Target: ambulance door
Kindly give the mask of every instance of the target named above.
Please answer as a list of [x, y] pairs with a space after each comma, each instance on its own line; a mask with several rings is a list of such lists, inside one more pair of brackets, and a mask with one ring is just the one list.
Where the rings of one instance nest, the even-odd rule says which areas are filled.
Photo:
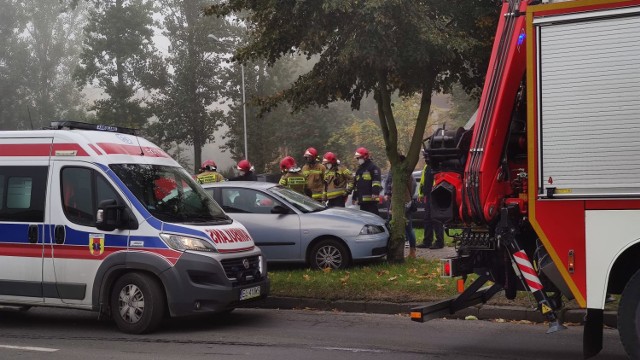
[[52, 138], [5, 138], [0, 141], [0, 290], [0, 303], [28, 304], [42, 304], [46, 286], [43, 282], [43, 258], [44, 244], [48, 241], [45, 223], [45, 215], [50, 153]]
[[102, 200], [113, 199], [124, 205], [123, 198], [99, 167], [91, 163], [78, 161], [63, 161], [53, 160], [53, 186], [59, 190], [51, 195], [52, 213], [52, 230], [51, 259], [54, 272], [44, 275], [55, 280], [58, 298], [44, 299], [48, 303], [60, 303], [91, 306], [93, 283], [99, 266], [109, 255], [127, 249], [129, 230], [100, 231], [95, 227], [97, 207]]

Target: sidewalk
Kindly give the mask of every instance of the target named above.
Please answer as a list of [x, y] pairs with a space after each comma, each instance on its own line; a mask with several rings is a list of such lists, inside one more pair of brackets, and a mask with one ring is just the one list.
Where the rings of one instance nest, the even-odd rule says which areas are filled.
[[[325, 311], [357, 312], [364, 313], [393, 314], [408, 315], [413, 307], [426, 305], [426, 303], [397, 303], [378, 301], [353, 301], [339, 300], [331, 301], [318, 299], [281, 297], [270, 296], [266, 299], [247, 304], [245, 307], [275, 309], [301, 309]], [[470, 315], [478, 319], [483, 320], [526, 321], [540, 323], [546, 321], [537, 309], [519, 306], [508, 306], [483, 304], [467, 308], [446, 317], [453, 319], [463, 319]], [[427, 259], [440, 259], [455, 255], [455, 250], [452, 246], [441, 249], [417, 249], [417, 256]], [[585, 309], [565, 309], [558, 314], [563, 323], [573, 323], [582, 324], [586, 313]], [[613, 311], [604, 311], [604, 324], [615, 329], [617, 322], [617, 313]], [[409, 249], [405, 248], [405, 257]], [[496, 297], [503, 295], [498, 293]]]

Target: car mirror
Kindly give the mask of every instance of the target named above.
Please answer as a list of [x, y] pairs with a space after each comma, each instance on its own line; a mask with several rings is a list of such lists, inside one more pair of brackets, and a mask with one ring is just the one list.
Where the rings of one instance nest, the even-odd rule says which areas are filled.
[[271, 209], [271, 213], [274, 214], [286, 214], [290, 213], [290, 211], [287, 207], [280, 205], [276, 205]]
[[138, 229], [138, 223], [133, 213], [127, 207], [117, 204], [116, 200], [112, 199], [108, 199], [100, 202], [98, 206], [98, 210], [96, 216], [96, 228], [105, 231], [112, 231], [116, 229]]

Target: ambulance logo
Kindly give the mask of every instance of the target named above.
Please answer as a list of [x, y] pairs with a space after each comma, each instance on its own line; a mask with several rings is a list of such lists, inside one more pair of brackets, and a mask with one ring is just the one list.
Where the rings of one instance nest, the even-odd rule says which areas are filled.
[[99, 256], [103, 254], [104, 250], [104, 234], [90, 234], [89, 243], [89, 247], [91, 255], [95, 256]]

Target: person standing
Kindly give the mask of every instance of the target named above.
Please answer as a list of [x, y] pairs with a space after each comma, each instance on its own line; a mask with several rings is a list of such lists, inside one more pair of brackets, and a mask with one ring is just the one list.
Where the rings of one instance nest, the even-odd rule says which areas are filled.
[[282, 175], [279, 181], [279, 184], [302, 194], [307, 195], [306, 190], [306, 180], [303, 175], [301, 169], [297, 165], [293, 157], [287, 156], [282, 159], [280, 163], [280, 167]]
[[230, 179], [230, 181], [257, 181], [257, 178], [253, 171], [252, 167], [249, 161], [244, 159], [239, 161], [237, 165], [237, 169], [239, 173], [239, 175], [235, 177]]
[[[422, 243], [416, 247], [420, 248], [440, 249], [444, 247], [444, 229], [441, 222], [433, 220], [431, 214], [431, 193], [434, 181], [434, 175], [431, 168], [426, 163], [422, 171], [420, 183], [418, 189], [418, 201], [424, 202], [424, 238]], [[422, 156], [426, 156], [424, 151]], [[435, 236], [435, 244], [434, 241], [434, 234]]]
[[352, 200], [353, 204], [359, 204], [360, 209], [374, 214], [379, 215], [378, 208], [379, 196], [381, 188], [381, 178], [380, 169], [374, 164], [370, 158], [370, 154], [366, 148], [361, 147], [356, 150], [355, 155], [359, 165], [354, 178], [354, 188]]
[[200, 170], [200, 173], [196, 177], [196, 181], [201, 184], [219, 182], [221, 182], [225, 180], [221, 173], [217, 173], [217, 166], [213, 160], [207, 160], [202, 163]]
[[322, 163], [326, 168], [324, 179], [326, 186], [326, 198], [328, 207], [345, 207], [345, 197], [353, 185], [353, 177], [350, 171], [345, 167], [338, 164], [338, 160], [334, 153], [328, 151], [323, 157]]
[[315, 200], [322, 202], [325, 196], [324, 190], [325, 191], [324, 175], [326, 170], [325, 166], [318, 162], [318, 153], [316, 149], [311, 147], [305, 151], [304, 156], [306, 163], [302, 169], [302, 173], [306, 180], [306, 185], [311, 194], [310, 196]]

